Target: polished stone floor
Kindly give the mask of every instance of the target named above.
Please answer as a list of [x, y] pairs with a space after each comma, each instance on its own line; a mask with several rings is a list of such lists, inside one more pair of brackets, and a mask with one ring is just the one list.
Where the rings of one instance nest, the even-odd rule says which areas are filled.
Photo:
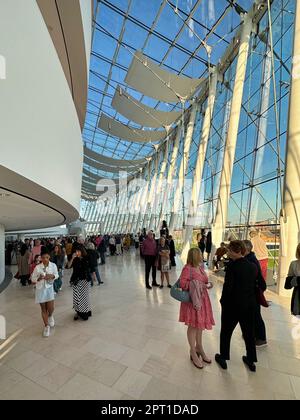
[[[57, 296], [55, 315], [56, 325], [49, 338], [42, 338], [42, 325], [38, 307], [34, 302], [34, 290], [30, 287], [22, 288], [16, 279], [0, 295], [0, 314], [5, 316], [7, 323], [7, 340], [0, 340], [0, 399], [177, 399], [300, 399], [300, 321], [289, 315], [289, 300], [269, 292], [266, 297], [272, 301], [272, 306], [262, 312], [266, 321], [269, 346], [258, 350], [259, 363], [255, 374], [249, 372], [240, 360], [244, 352], [244, 347], [239, 328], [235, 331], [232, 342], [231, 360], [228, 371], [223, 371], [214, 363], [200, 371], [191, 364], [186, 339], [186, 327], [178, 322], [179, 304], [170, 297], [168, 288], [145, 291], [143, 276], [143, 263], [133, 251], [123, 256], [108, 257], [106, 265], [100, 268], [104, 285], [92, 287], [93, 317], [87, 322], [73, 321], [72, 302], [72, 291], [68, 284], [68, 273], [66, 273], [63, 291]], [[210, 292], [215, 315], [216, 326], [212, 332], [205, 332], [204, 341], [208, 355], [213, 356], [219, 347], [220, 311], [219, 301], [222, 285], [218, 278], [210, 275], [216, 287]], [[172, 274], [172, 282], [176, 279], [180, 270]]]

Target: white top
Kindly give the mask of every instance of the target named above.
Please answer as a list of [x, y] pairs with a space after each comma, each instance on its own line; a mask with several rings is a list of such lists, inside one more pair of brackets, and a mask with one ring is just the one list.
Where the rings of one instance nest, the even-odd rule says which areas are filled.
[[253, 250], [255, 253], [257, 259], [260, 260], [267, 259], [268, 257], [268, 249], [265, 242], [261, 237], [257, 236], [251, 238], [251, 241], [253, 246]]
[[109, 244], [111, 245], [115, 245], [115, 240], [112, 236], [109, 240]]
[[[31, 277], [32, 282], [36, 284], [36, 288], [39, 289], [45, 288], [49, 288], [53, 286], [53, 281], [59, 277], [57, 267], [55, 263], [49, 262], [49, 264], [46, 268], [43, 263], [40, 264], [36, 266], [32, 274], [32, 279]], [[52, 281], [46, 280], [42, 280], [38, 281], [38, 279], [41, 275], [45, 276], [47, 274], [51, 274], [55, 276], [55, 277]]]

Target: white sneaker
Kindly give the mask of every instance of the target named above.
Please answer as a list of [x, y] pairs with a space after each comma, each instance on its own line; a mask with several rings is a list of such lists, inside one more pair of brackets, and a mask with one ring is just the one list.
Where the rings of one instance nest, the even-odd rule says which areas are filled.
[[53, 328], [55, 325], [54, 317], [53, 316], [49, 316], [48, 321], [50, 327]]
[[49, 337], [50, 335], [50, 326], [46, 326], [44, 329], [43, 333], [43, 337]]

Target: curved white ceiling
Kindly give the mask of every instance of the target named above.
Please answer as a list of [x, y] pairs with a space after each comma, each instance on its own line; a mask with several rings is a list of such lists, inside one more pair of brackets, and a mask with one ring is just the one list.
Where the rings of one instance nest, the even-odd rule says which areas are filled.
[[162, 140], [166, 137], [166, 131], [161, 131], [145, 130], [131, 127], [124, 124], [118, 121], [103, 114], [101, 114], [100, 120], [98, 126], [101, 129], [111, 135], [129, 141], [138, 143], [155, 142]]
[[26, 196], [15, 193], [6, 189], [0, 189], [0, 224], [4, 225], [6, 231], [18, 230], [20, 229], [25, 230], [30, 229], [43, 228], [46, 226], [55, 226], [65, 224], [65, 219], [63, 214], [53, 208], [46, 205], [40, 202], [38, 202]]
[[157, 110], [145, 105], [134, 98], [126, 92], [119, 86], [117, 86], [112, 102], [112, 107], [122, 115], [126, 117], [129, 120], [146, 127], [158, 128], [172, 125], [181, 115], [181, 112], [174, 111], [170, 112], [166, 112]]
[[139, 51], [137, 51], [130, 65], [125, 81], [128, 85], [147, 96], [154, 98], [161, 101], [170, 102], [179, 102], [179, 97], [189, 99], [195, 91], [205, 79], [200, 79], [190, 78], [183, 76], [179, 76], [163, 69], [148, 58]]

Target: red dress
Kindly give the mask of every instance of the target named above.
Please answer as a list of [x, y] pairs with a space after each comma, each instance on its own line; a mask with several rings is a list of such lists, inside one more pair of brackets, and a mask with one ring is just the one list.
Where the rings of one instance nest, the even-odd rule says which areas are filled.
[[[208, 290], [204, 287], [202, 298], [202, 302], [201, 309], [198, 311], [194, 308], [192, 302], [186, 303], [181, 303], [179, 321], [183, 322], [187, 325], [198, 329], [205, 330], [211, 330], [215, 324], [210, 300]], [[191, 279], [201, 281], [199, 282], [208, 283], [208, 278], [203, 268], [195, 268], [189, 265], [185, 265], [182, 271], [180, 279], [180, 287], [184, 290], [189, 290], [189, 284]]]

